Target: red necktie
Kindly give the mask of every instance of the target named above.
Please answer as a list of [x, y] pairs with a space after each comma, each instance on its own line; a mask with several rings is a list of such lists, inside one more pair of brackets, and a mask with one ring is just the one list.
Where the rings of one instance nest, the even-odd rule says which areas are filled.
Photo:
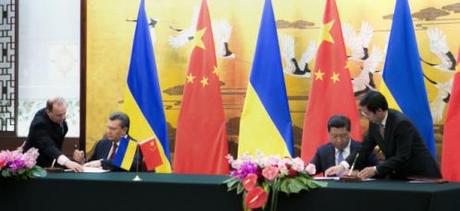
[[118, 145], [114, 143], [112, 147], [113, 151], [112, 149], [112, 152], [110, 156], [110, 160], [112, 160], [113, 159], [117, 149]]

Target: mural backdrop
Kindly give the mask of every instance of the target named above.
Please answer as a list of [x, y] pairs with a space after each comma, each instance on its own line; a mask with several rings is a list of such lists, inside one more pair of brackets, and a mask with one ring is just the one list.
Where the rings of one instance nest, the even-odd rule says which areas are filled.
[[[95, 142], [104, 135], [108, 115], [112, 112], [121, 110], [123, 99], [137, 13], [139, 2], [120, 0], [87, 0], [87, 68], [86, 141], [87, 151], [91, 150]], [[214, 35], [223, 102], [226, 116], [230, 151], [235, 154], [237, 148], [239, 120], [255, 49], [255, 45], [264, 0], [208, 0]], [[460, 42], [460, 0], [418, 0], [410, 2], [411, 9], [433, 118], [439, 155], [443, 120], [449, 99], [452, 82], [451, 77], [456, 68], [457, 53]], [[183, 87], [188, 61], [193, 45], [190, 41], [193, 37], [196, 18], [201, 0], [146, 0], [146, 10], [150, 20], [150, 25], [169, 133], [169, 138], [172, 154], [174, 150], [175, 128], [180, 108]], [[310, 71], [314, 65], [325, 0], [273, 0], [285, 76], [286, 84], [294, 130], [296, 155], [299, 155], [304, 113], [311, 82]], [[395, 1], [353, 0], [336, 0], [341, 20], [350, 63], [353, 88], [356, 96], [379, 87], [388, 38]], [[362, 128], [368, 127], [363, 119]]]

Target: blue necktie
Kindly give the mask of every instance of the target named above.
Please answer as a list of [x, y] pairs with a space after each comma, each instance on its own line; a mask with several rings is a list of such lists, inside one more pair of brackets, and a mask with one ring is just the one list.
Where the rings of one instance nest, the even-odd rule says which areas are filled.
[[343, 151], [344, 150], [339, 150], [337, 158], [337, 164], [340, 164], [343, 160], [344, 162]]

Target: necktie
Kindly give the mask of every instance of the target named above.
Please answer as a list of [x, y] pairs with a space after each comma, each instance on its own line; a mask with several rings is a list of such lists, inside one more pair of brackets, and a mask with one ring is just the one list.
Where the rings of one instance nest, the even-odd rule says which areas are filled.
[[337, 165], [341, 163], [343, 160], [344, 162], [343, 151], [344, 150], [339, 150], [338, 152], [337, 161]]
[[64, 135], [64, 125], [63, 124], [59, 124], [60, 128], [59, 126], [61, 134]]
[[117, 149], [118, 145], [114, 143], [112, 147], [113, 151], [112, 149], [112, 152], [110, 156], [110, 160], [112, 160], [113, 159]]
[[383, 124], [379, 124], [379, 131], [382, 138], [383, 140], [384, 138], [384, 131], [385, 129]]

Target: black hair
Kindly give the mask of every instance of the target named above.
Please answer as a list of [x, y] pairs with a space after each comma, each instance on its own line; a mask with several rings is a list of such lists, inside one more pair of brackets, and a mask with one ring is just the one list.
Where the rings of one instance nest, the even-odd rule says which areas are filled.
[[351, 122], [349, 118], [345, 116], [341, 115], [335, 115], [331, 117], [330, 117], [328, 121], [328, 131], [330, 131], [332, 127], [337, 128], [343, 128], [345, 127], [349, 132], [351, 129]]
[[380, 108], [383, 112], [384, 111], [388, 110], [388, 105], [387, 101], [383, 95], [379, 92], [375, 91], [371, 91], [367, 93], [361, 98], [359, 105], [362, 107], [366, 107], [370, 112], [376, 113]]

